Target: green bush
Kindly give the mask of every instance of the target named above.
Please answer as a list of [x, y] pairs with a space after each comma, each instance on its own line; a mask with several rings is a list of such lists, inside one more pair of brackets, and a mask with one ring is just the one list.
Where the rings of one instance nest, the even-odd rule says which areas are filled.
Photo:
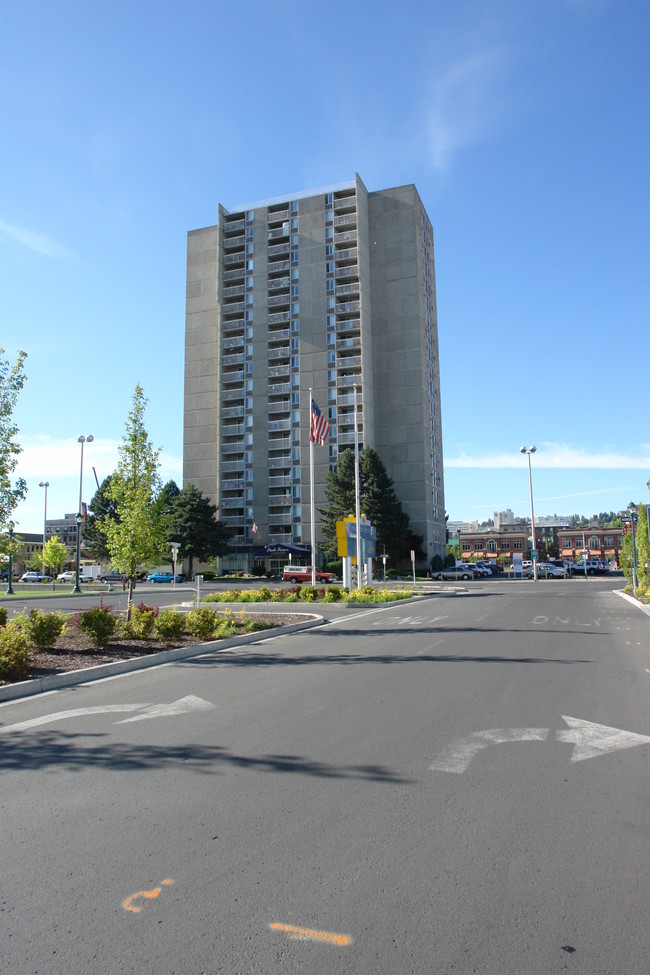
[[341, 601], [343, 595], [341, 588], [331, 584], [324, 592], [323, 597], [323, 602], [330, 603]]
[[104, 646], [114, 634], [117, 627], [117, 621], [109, 609], [99, 606], [79, 613], [75, 621], [82, 631], [90, 638], [97, 648]]
[[177, 611], [172, 609], [164, 609], [159, 612], [154, 624], [154, 631], [156, 636], [162, 639], [176, 639], [181, 637], [185, 631], [185, 619], [184, 615]]
[[217, 621], [217, 614], [212, 610], [206, 607], [200, 607], [189, 612], [186, 617], [186, 629], [189, 634], [201, 640], [209, 639], [213, 635]]
[[0, 607], [0, 627], [4, 627], [7, 622], [7, 611], [5, 607]]
[[309, 602], [315, 601], [318, 595], [318, 590], [315, 586], [311, 585], [303, 585], [300, 590], [299, 595], [301, 600]]
[[122, 635], [128, 638], [147, 639], [152, 635], [157, 617], [159, 613], [158, 607], [152, 606], [148, 606], [141, 602], [139, 605], [132, 610], [131, 619], [121, 627]]
[[59, 636], [65, 633], [67, 628], [67, 619], [62, 613], [50, 613], [37, 609], [32, 609], [27, 616], [22, 618], [21, 626], [31, 644], [37, 648], [43, 650], [53, 647]]
[[30, 651], [28, 638], [17, 620], [11, 620], [0, 631], [0, 679], [20, 679], [28, 676], [30, 661]]

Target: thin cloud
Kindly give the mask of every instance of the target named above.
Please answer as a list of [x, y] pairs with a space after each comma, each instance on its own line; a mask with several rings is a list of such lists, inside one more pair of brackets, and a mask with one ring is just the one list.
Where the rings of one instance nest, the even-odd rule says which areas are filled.
[[[630, 454], [613, 451], [592, 452], [562, 444], [541, 444], [534, 456], [534, 464], [536, 468], [554, 469], [609, 469], [623, 470], [650, 469], [650, 445], [640, 445], [637, 453]], [[520, 453], [506, 452], [484, 455], [471, 455], [463, 452], [459, 456], [444, 459], [444, 468], [502, 469], [517, 468], [521, 467], [522, 457]]]
[[0, 219], [0, 234], [1, 234], [16, 241], [26, 248], [44, 256], [64, 259], [70, 257], [70, 252], [66, 248], [52, 240], [45, 235], [26, 230], [11, 225]]
[[501, 113], [500, 97], [498, 93], [498, 84], [504, 68], [504, 53], [499, 50], [493, 50], [469, 56], [451, 66], [433, 81], [427, 106], [429, 142], [432, 159], [435, 167], [440, 170], [448, 169], [452, 157], [460, 150], [484, 139], [494, 127]]
[[[20, 455], [17, 473], [29, 481], [37, 478], [52, 481], [58, 478], [78, 477], [80, 468], [80, 447], [78, 441], [74, 438], [57, 439], [49, 436], [42, 436], [21, 443], [22, 451]], [[118, 448], [122, 442], [106, 438], [98, 438], [85, 447], [84, 460], [85, 476], [92, 475], [92, 467], [96, 469], [100, 483], [118, 467]], [[182, 459], [161, 450], [160, 458], [160, 474], [163, 480], [176, 479], [182, 474]]]

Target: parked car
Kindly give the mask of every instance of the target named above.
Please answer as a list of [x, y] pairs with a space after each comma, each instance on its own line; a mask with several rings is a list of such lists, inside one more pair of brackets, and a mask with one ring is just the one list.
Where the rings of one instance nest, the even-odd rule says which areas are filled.
[[537, 567], [538, 571], [538, 575], [547, 578], [564, 578], [565, 572], [563, 568], [552, 563], [548, 562], [539, 562]]
[[485, 577], [490, 577], [493, 573], [493, 566], [489, 563], [482, 560], [472, 563], [477, 567], [481, 575]]
[[56, 578], [56, 582], [65, 582], [74, 581], [76, 577], [76, 572], [73, 570], [66, 570], [66, 571], [59, 573]]
[[458, 565], [446, 568], [433, 574], [433, 579], [444, 580], [467, 580], [479, 578], [479, 572], [473, 564], [468, 563], [464, 565]]
[[99, 576], [100, 581], [105, 583], [108, 582], [121, 582], [125, 574], [120, 572], [110, 570], [104, 573]]
[[[582, 560], [574, 563], [570, 566], [571, 575], [585, 574], [585, 561]], [[596, 575], [599, 571], [598, 562], [595, 560], [586, 560], [586, 571], [587, 575]]]
[[[312, 580], [312, 568], [309, 566], [297, 566], [284, 566], [282, 580], [289, 581], [294, 584], [301, 583], [305, 583], [310, 584]], [[316, 570], [315, 575], [316, 582], [331, 583], [335, 578], [333, 573]]]
[[53, 578], [49, 575], [32, 571], [27, 571], [20, 577], [20, 581], [26, 583], [32, 583], [49, 582]]
[[147, 581], [153, 583], [171, 583], [175, 579], [176, 582], [181, 582], [183, 578], [181, 574], [174, 577], [171, 573], [165, 572], [155, 572], [147, 575]]

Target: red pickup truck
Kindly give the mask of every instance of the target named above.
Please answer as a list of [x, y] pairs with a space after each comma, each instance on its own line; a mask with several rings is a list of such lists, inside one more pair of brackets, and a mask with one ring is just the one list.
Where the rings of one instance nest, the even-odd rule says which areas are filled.
[[[285, 566], [283, 572], [283, 581], [289, 581], [294, 584], [299, 583], [312, 583], [312, 568], [304, 566]], [[329, 583], [333, 580], [333, 574], [329, 572], [324, 572], [316, 570], [315, 576], [316, 582]]]

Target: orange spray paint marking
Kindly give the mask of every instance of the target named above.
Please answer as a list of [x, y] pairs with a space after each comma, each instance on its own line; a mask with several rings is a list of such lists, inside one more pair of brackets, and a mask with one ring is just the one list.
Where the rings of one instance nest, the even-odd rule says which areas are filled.
[[348, 935], [310, 929], [275, 922], [269, 925], [269, 929], [288, 933], [293, 940], [313, 940], [341, 946], [346, 946], [352, 944], [352, 938]]
[[139, 898], [143, 898], [147, 900], [152, 900], [156, 898], [160, 895], [163, 886], [170, 886], [175, 882], [171, 879], [165, 879], [161, 881], [161, 885], [151, 890], [140, 891], [128, 896], [122, 903], [122, 907], [126, 910], [135, 913], [141, 912], [141, 907], [133, 904], [133, 901]]

